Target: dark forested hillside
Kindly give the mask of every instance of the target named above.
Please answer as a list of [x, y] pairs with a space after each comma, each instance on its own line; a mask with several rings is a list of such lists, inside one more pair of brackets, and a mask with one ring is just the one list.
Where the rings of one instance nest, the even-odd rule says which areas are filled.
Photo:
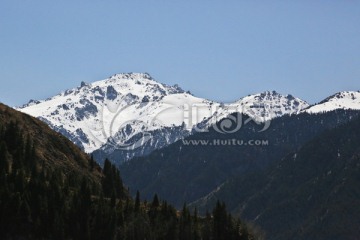
[[68, 140], [52, 130], [43, 123], [27, 115], [18, 112], [0, 103], [0, 239], [146, 239], [167, 239], [171, 240], [212, 239], [217, 240], [224, 239], [255, 239], [245, 224], [231, 216], [227, 211], [224, 203], [217, 202], [213, 210], [204, 217], [199, 217], [196, 211], [190, 213], [189, 209], [185, 206], [179, 212], [165, 201], [160, 201], [156, 194], [150, 203], [142, 202], [138, 192], [135, 200], [129, 197], [127, 190], [123, 186], [118, 170], [107, 159], [102, 170], [93, 159], [82, 152]]
[[232, 212], [258, 224], [267, 232], [267, 239], [331, 239], [359, 239], [360, 233], [360, 119], [356, 119], [348, 124], [326, 131], [305, 144], [301, 148], [286, 156], [281, 161], [274, 164], [263, 172], [257, 172], [238, 176], [228, 181], [217, 191], [192, 204], [203, 210], [214, 205], [218, 198], [225, 199]]
[[238, 132], [227, 134], [220, 133], [213, 128], [207, 133], [198, 133], [185, 139], [188, 142], [194, 140], [205, 141], [237, 139], [246, 142], [250, 140], [263, 140], [269, 144], [255, 146], [244, 145], [240, 146], [228, 145], [187, 145], [180, 141], [163, 149], [154, 152], [147, 157], [135, 158], [119, 166], [125, 183], [133, 190], [139, 189], [147, 199], [151, 199], [153, 192], [157, 192], [160, 196], [166, 196], [169, 201], [179, 207], [185, 202], [192, 202], [216, 190], [225, 183], [234, 177], [251, 172], [259, 173], [275, 162], [280, 160], [289, 153], [296, 151], [306, 142], [325, 130], [333, 128], [359, 116], [359, 111], [339, 110], [322, 114], [302, 114], [298, 115], [286, 116], [272, 120], [269, 130], [258, 132], [264, 127], [253, 122], [245, 123], [246, 117], [242, 115], [243, 125]]

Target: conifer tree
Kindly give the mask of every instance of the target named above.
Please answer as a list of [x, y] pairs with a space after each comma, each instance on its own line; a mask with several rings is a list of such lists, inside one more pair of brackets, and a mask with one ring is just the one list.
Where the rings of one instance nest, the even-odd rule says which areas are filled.
[[139, 191], [137, 191], [135, 201], [135, 207], [134, 205], [135, 212], [139, 212], [140, 206], [140, 195]]
[[157, 194], [155, 194], [151, 205], [152, 208], [158, 208], [160, 204], [159, 201]]

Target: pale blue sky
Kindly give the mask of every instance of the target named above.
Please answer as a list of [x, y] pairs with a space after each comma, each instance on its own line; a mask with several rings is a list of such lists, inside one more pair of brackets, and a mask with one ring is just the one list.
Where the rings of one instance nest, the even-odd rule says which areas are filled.
[[293, 1], [187, 0], [183, 1], [147, 0], [140, 1], [132, 0], [81, 1], [75, 0], [50, 1], [46, 0], [2, 0], [0, 6], [0, 101], [12, 106], [25, 103], [30, 99], [43, 99], [65, 90], [79, 85], [81, 81], [91, 82], [105, 78], [116, 73], [127, 72], [148, 72], [158, 81], [168, 84], [178, 84], [186, 90], [190, 90], [194, 95], [218, 101], [229, 102], [249, 94], [267, 90], [276, 90], [282, 93], [290, 93], [307, 101], [314, 103], [337, 91], [348, 90], [360, 90], [360, 1]]

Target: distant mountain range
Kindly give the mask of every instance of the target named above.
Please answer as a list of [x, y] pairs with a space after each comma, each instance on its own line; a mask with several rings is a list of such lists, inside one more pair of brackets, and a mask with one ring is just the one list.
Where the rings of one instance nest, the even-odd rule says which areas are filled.
[[342, 92], [328, 98], [318, 104], [311, 106], [304, 101], [291, 95], [283, 95], [273, 91], [269, 91], [244, 97], [234, 103], [224, 104], [193, 96], [190, 92], [186, 92], [177, 85], [171, 86], [157, 82], [148, 73], [128, 73], [113, 75], [107, 79], [88, 84], [83, 82], [79, 87], [65, 91], [57, 95], [44, 100], [32, 100], [16, 109], [38, 118], [47, 123], [50, 127], [64, 135], [86, 152], [93, 153], [96, 159], [101, 163], [106, 156], [118, 164], [137, 156], [144, 156], [155, 150], [168, 145], [193, 133], [207, 129], [213, 124], [235, 112], [243, 113], [258, 122], [263, 122], [286, 115], [298, 114], [303, 112], [314, 113], [330, 111], [337, 109], [360, 109], [360, 92]]

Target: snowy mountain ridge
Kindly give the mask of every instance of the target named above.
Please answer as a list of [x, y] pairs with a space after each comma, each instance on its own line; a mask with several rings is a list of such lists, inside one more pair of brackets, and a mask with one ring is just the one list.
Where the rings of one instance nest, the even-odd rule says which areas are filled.
[[[171, 86], [157, 82], [148, 73], [123, 73], [114, 75], [106, 79], [90, 83], [81, 82], [80, 86], [63, 92], [45, 100], [32, 100], [17, 109], [42, 120], [52, 128], [61, 133], [89, 153], [102, 148], [105, 153], [110, 153], [116, 149], [131, 146], [131, 151], [147, 142], [146, 151], [140, 147], [138, 151], [131, 154], [126, 153], [122, 155], [125, 159], [149, 153], [154, 150], [165, 146], [187, 136], [196, 130], [203, 130], [234, 112], [244, 113], [258, 122], [265, 122], [277, 117], [290, 114], [297, 114], [302, 112], [315, 113], [319, 111], [318, 105], [312, 106], [302, 100], [291, 95], [283, 95], [273, 91], [269, 91], [244, 97], [232, 103], [224, 104], [196, 97], [185, 91], [177, 85]], [[349, 94], [339, 95], [319, 104], [325, 109], [331, 111], [334, 107], [346, 107], [360, 109], [360, 92], [349, 92]], [[356, 100], [346, 100], [351, 93]], [[341, 105], [335, 102], [340, 99]]]
[[360, 110], [360, 91], [343, 91], [335, 94], [325, 99], [319, 103], [311, 106], [310, 107], [302, 111], [313, 114], [316, 113], [320, 113], [332, 111], [338, 109], [345, 109]]
[[233, 103], [227, 104], [218, 109], [216, 113], [212, 118], [208, 119], [208, 124], [213, 124], [218, 121], [222, 119], [227, 117], [231, 113], [237, 112], [248, 115], [253, 119], [258, 122], [263, 122], [268, 121], [274, 118], [289, 114], [297, 114], [310, 105], [308, 103], [298, 98], [296, 98], [289, 94], [287, 95], [283, 95], [275, 91], [264, 91], [266, 92], [246, 96]]

